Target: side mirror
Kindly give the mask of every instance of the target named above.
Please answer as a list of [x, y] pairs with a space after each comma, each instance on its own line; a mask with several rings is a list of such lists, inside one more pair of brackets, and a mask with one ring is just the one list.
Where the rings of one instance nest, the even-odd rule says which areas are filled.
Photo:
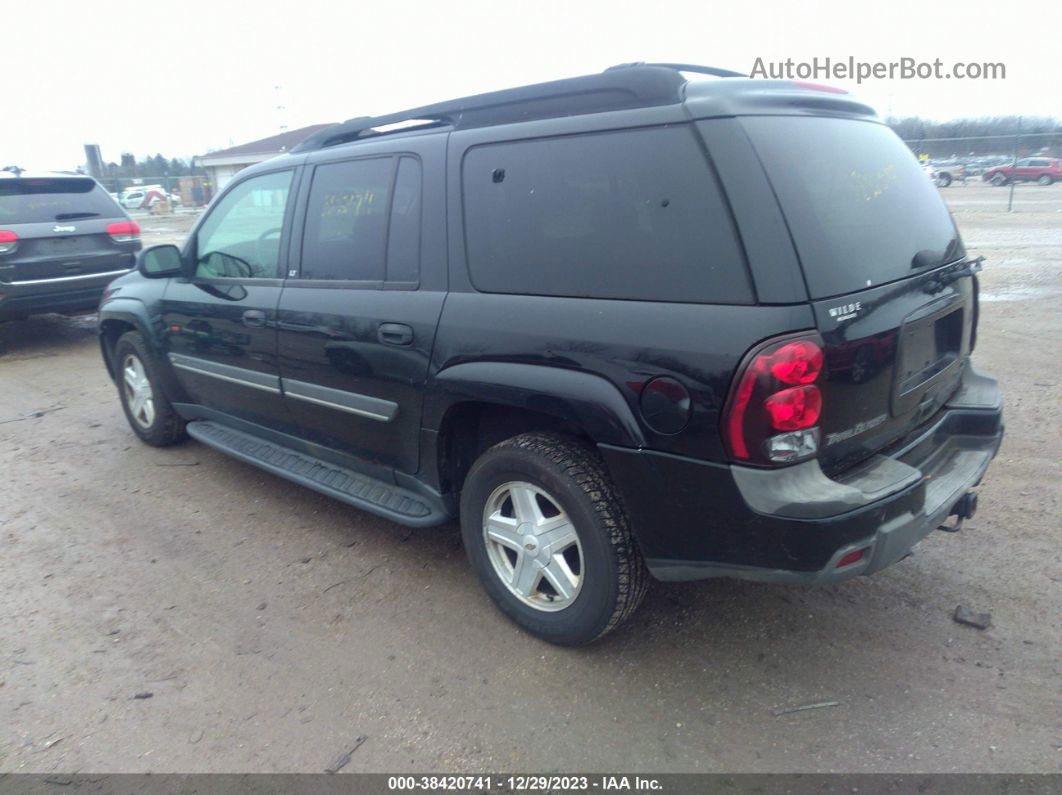
[[164, 244], [148, 248], [140, 252], [137, 259], [137, 269], [144, 276], [148, 278], [165, 278], [183, 275], [183, 265], [180, 250], [173, 244]]

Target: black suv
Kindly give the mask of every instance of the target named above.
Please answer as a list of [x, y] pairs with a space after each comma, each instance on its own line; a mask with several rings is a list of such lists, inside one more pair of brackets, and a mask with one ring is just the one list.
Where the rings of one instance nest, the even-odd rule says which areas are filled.
[[135, 257], [141, 246], [139, 227], [95, 180], [86, 176], [55, 174], [30, 175], [24, 171], [0, 171], [0, 320], [9, 320], [46, 312], [78, 313], [94, 311], [107, 284], [117, 276], [135, 268]]
[[[653, 577], [671, 581], [723, 576], [787, 583], [831, 583], [877, 571], [903, 558], [932, 529], [974, 511], [974, 492], [996, 451], [1004, 428], [998, 382], [973, 369], [979, 261], [968, 258], [950, 214], [906, 146], [865, 107], [837, 91], [793, 82], [749, 80], [706, 67], [637, 64], [593, 75], [461, 99], [378, 118], [356, 118], [315, 134], [289, 153], [241, 172], [199, 222], [182, 250], [164, 245], [142, 252], [138, 272], [113, 282], [100, 308], [101, 349], [133, 430], [149, 444], [168, 445], [188, 435], [244, 461], [405, 525], [437, 525], [459, 516], [470, 561], [493, 602], [520, 626], [556, 644], [586, 644], [631, 615]], [[686, 81], [689, 71], [704, 71], [721, 79]]]

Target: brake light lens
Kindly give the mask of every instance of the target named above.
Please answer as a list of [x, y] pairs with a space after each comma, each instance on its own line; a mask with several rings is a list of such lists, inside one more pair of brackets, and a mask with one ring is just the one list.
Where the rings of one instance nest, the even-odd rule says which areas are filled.
[[139, 225], [133, 221], [123, 221], [108, 224], [106, 230], [108, 235], [116, 242], [127, 242], [138, 239], [141, 233]]
[[770, 370], [772, 375], [784, 384], [809, 384], [816, 381], [822, 369], [823, 361], [823, 352], [815, 343], [808, 341], [798, 341], [785, 345], [770, 356]]
[[848, 94], [847, 90], [830, 85], [804, 81], [792, 81], [794, 85], [801, 89], [825, 92], [839, 94]]
[[13, 231], [0, 229], [0, 255], [14, 250], [17, 246], [19, 237]]
[[723, 426], [724, 436], [732, 458], [743, 462], [771, 465], [791, 463], [815, 456], [818, 450], [819, 432], [817, 425], [823, 408], [822, 393], [817, 383], [823, 374], [824, 357], [818, 335], [771, 341], [754, 350], [746, 359], [724, 413]]
[[782, 390], [771, 395], [764, 403], [774, 429], [787, 431], [801, 430], [815, 426], [821, 413], [822, 399], [818, 386], [806, 385]]

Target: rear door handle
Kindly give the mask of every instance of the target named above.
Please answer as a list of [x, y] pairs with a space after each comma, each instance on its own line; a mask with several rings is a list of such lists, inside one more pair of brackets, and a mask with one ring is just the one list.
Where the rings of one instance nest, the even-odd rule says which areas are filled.
[[404, 324], [396, 323], [383, 323], [379, 326], [377, 336], [379, 341], [385, 344], [401, 346], [408, 346], [413, 342], [414, 334], [412, 327]]
[[264, 327], [266, 324], [266, 312], [259, 310], [245, 310], [242, 315], [242, 324], [248, 327]]

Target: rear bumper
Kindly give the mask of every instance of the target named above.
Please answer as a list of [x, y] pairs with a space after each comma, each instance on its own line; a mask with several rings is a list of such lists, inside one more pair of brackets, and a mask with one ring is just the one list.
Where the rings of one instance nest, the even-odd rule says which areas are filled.
[[[927, 429], [888, 456], [880, 455], [836, 479], [825, 477], [816, 461], [776, 470], [762, 470], [693, 460], [660, 453], [602, 446], [602, 452], [625, 500], [639, 542], [652, 574], [662, 580], [690, 580], [724, 576], [762, 581], [825, 584], [875, 572], [905, 557], [913, 546], [946, 520], [959, 500], [982, 479], [1001, 442], [1003, 431], [1002, 399], [996, 380], [968, 368], [960, 389]], [[840, 559], [857, 550], [865, 550], [860, 560], [839, 568]]]
[[131, 270], [135, 263], [131, 255], [105, 272], [17, 282], [0, 282], [0, 319], [9, 319], [50, 312], [71, 312], [96, 310], [104, 290], [110, 282]]

